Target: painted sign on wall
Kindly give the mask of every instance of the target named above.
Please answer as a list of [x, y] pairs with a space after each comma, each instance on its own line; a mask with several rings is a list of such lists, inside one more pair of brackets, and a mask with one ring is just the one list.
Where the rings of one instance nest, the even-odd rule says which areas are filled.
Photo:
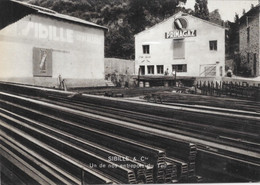
[[165, 33], [165, 37], [166, 39], [177, 38], [193, 37], [196, 37], [196, 30], [174, 30], [176, 31], [171, 31], [167, 33]]
[[166, 39], [179, 38], [192, 37], [196, 37], [197, 35], [197, 31], [195, 30], [187, 29], [188, 27], [188, 23], [186, 19], [182, 18], [176, 18], [173, 23], [173, 31], [172, 31], [165, 33], [165, 37]]
[[[19, 36], [20, 38], [31, 39], [38, 39], [52, 41], [56, 42], [71, 43], [87, 43], [96, 44], [102, 42], [101, 37], [97, 34], [91, 30], [87, 32], [83, 30], [85, 29], [78, 30], [71, 28], [66, 25], [55, 25], [52, 23], [49, 24], [30, 21], [25, 19], [16, 23], [16, 32], [14, 36]], [[10, 32], [8, 35], [10, 36]]]
[[33, 48], [33, 76], [50, 77], [52, 77], [52, 50], [48, 49], [38, 48]]

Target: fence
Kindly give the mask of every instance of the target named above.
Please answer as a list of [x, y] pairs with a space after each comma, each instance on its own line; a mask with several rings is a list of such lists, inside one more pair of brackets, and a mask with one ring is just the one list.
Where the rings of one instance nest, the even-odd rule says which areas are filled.
[[260, 82], [257, 87], [256, 85], [250, 86], [245, 82], [241, 83], [242, 82], [237, 83], [239, 82], [232, 83], [234, 82], [205, 82], [207, 81], [201, 82], [201, 81], [196, 84], [197, 89], [201, 90], [201, 93], [204, 95], [219, 96], [223, 95], [227, 96], [231, 96], [249, 99], [260, 101]]

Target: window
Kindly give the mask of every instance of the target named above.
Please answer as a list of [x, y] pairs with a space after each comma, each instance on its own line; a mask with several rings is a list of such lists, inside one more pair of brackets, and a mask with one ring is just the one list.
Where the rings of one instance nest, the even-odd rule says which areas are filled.
[[157, 74], [163, 74], [164, 72], [164, 66], [162, 65], [157, 65]]
[[185, 44], [184, 39], [177, 39], [179, 40], [174, 40], [173, 43], [174, 52], [173, 50], [174, 59], [184, 59], [185, 57]]
[[140, 66], [139, 71], [140, 76], [141, 75], [145, 75], [145, 66]]
[[154, 66], [147, 66], [148, 72], [148, 74], [154, 74]]
[[150, 54], [150, 46], [148, 45], [143, 45], [143, 54]]
[[209, 41], [209, 46], [211, 51], [212, 50], [217, 51], [217, 41]]
[[250, 27], [248, 27], [247, 30], [247, 43], [250, 43]]
[[181, 72], [187, 72], [187, 64], [183, 64], [179, 65], [172, 65], [172, 71]]

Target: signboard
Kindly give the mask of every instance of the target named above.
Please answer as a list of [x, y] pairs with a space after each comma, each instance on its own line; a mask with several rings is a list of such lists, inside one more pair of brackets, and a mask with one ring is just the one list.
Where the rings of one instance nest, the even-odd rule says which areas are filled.
[[166, 39], [177, 38], [193, 37], [196, 37], [196, 30], [174, 30], [176, 31], [171, 31], [167, 33], [165, 33], [165, 37]]
[[176, 18], [173, 23], [173, 31], [172, 31], [165, 33], [165, 38], [168, 39], [177, 38], [175, 39], [181, 38], [192, 37], [196, 37], [197, 35], [197, 30], [194, 30], [188, 29], [188, 23], [186, 19], [182, 18]]
[[33, 48], [33, 76], [50, 77], [52, 76], [52, 50], [48, 49], [38, 48]]

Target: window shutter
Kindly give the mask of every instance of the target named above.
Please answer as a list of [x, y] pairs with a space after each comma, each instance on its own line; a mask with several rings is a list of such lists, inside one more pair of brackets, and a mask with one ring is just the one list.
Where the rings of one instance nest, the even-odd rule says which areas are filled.
[[185, 44], [184, 39], [179, 39], [181, 40], [175, 40], [174, 39], [173, 44], [174, 52], [173, 50], [174, 55], [174, 59], [184, 59], [185, 57]]

